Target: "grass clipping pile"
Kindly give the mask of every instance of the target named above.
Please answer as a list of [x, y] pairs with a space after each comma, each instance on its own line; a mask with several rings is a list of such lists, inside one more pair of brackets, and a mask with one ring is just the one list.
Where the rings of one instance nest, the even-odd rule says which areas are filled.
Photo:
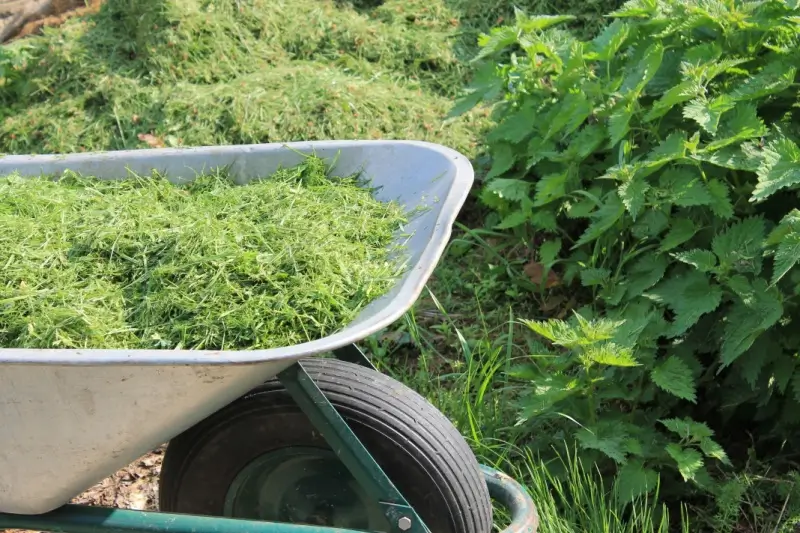
[[121, 180], [101, 180], [68, 173], [56, 179], [0, 176], [0, 344], [1, 348], [258, 349], [288, 346], [329, 335], [347, 325], [365, 305], [387, 291], [402, 271], [401, 256], [391, 244], [407, 217], [399, 204], [378, 202], [356, 177], [331, 178], [322, 159], [310, 157], [297, 167], [279, 170], [273, 175], [239, 187], [222, 171], [204, 174], [188, 185], [174, 185], [158, 174]]

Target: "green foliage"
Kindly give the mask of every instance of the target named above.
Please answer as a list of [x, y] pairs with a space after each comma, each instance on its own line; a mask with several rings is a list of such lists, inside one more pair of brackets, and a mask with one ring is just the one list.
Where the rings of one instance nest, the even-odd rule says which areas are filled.
[[[517, 367], [512, 375], [529, 382], [520, 398], [520, 423], [552, 417], [568, 416], [575, 425], [570, 433], [582, 449], [597, 452], [620, 466], [618, 482], [624, 487], [624, 494], [631, 498], [653, 490], [657, 484], [658, 476], [656, 468], [665, 464], [673, 465], [686, 480], [694, 480], [698, 472], [703, 472], [705, 457], [728, 465], [727, 455], [714, 439], [714, 433], [706, 424], [686, 418], [661, 420], [661, 424], [668, 432], [643, 431], [636, 424], [636, 418], [625, 419], [605, 413], [609, 401], [629, 402], [637, 396], [626, 387], [625, 377], [617, 374], [618, 370], [641, 366], [633, 357], [632, 343], [625, 339], [622, 323], [605, 319], [587, 320], [577, 313], [571, 321], [552, 320], [545, 322], [523, 321], [531, 330], [545, 338], [555, 347], [563, 347], [567, 350], [537, 355], [531, 363]], [[680, 358], [672, 355], [652, 370], [651, 379], [656, 385], [675, 397], [695, 401], [695, 386], [691, 368]]]
[[581, 40], [557, 28], [542, 29], [538, 21], [520, 14], [513, 24], [492, 33], [505, 36], [482, 51], [484, 61], [494, 60], [494, 84], [485, 81], [469, 97], [493, 102], [497, 128], [487, 136], [492, 165], [485, 177], [481, 198], [492, 211], [486, 223], [529, 243], [559, 239], [563, 243], [549, 263], [586, 312], [603, 320], [529, 323], [532, 329], [562, 351], [533, 358], [520, 412], [523, 419], [547, 414], [570, 420], [578, 444], [613, 460], [631, 485], [646, 478], [626, 471], [633, 460], [642, 470], [668, 467], [703, 489], [713, 490], [710, 476], [730, 460], [703, 420], [709, 420], [726, 446], [745, 427], [769, 438], [796, 438], [800, 407], [797, 322], [800, 318], [800, 212], [796, 209], [800, 187], [800, 104], [797, 93], [797, 70], [800, 65], [800, 5], [776, 0], [734, 1], [631, 0], [611, 15], [611, 23], [592, 40]]

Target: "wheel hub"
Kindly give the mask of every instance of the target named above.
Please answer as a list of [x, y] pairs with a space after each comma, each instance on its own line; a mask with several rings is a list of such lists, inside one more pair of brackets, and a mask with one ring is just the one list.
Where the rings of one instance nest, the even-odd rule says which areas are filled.
[[388, 531], [388, 525], [380, 507], [359, 485], [332, 451], [310, 447], [290, 447], [267, 453], [250, 462], [235, 478], [226, 495], [224, 514], [229, 517], [375, 531]]

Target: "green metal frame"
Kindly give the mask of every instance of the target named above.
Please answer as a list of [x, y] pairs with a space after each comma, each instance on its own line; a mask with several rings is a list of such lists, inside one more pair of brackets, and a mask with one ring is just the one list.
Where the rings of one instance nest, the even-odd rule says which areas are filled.
[[[42, 515], [19, 515], [0, 513], [0, 529], [18, 529], [48, 531], [58, 533], [361, 533], [346, 529], [285, 523], [95, 507], [80, 505], [66, 505], [56, 510]], [[287, 390], [353, 476], [376, 500], [388, 520], [392, 533], [431, 533], [402, 495], [299, 363], [295, 363], [277, 376]], [[536, 533], [538, 519], [534, 505], [526, 491], [512, 479], [487, 467], [482, 467], [491, 495], [506, 504], [512, 515], [512, 522], [502, 533]], [[340, 359], [374, 368], [364, 353], [357, 346], [353, 345], [336, 351], [335, 356]]]
[[351, 429], [320, 390], [303, 368], [301, 363], [295, 363], [279, 374], [278, 378], [298, 405], [360, 485], [366, 489], [368, 493], [374, 495], [388, 521], [392, 533], [428, 533], [428, 529], [412, 507], [408, 503]]

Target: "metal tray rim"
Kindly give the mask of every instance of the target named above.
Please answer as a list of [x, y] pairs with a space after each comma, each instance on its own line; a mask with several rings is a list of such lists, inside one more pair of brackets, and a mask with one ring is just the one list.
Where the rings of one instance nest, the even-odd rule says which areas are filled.
[[440, 201], [441, 208], [430, 238], [422, 252], [419, 260], [401, 282], [401, 290], [380, 311], [356, 327], [348, 326], [339, 332], [320, 339], [290, 346], [259, 350], [222, 351], [218, 350], [138, 350], [82, 349], [36, 349], [0, 348], [0, 364], [69, 365], [91, 366], [100, 365], [216, 365], [249, 364], [269, 361], [294, 360], [330, 351], [359, 341], [395, 322], [411, 307], [420, 295], [445, 249], [452, 231], [452, 226], [469, 193], [474, 177], [474, 171], [467, 157], [453, 149], [431, 142], [406, 140], [380, 140], [342, 141], [328, 140], [263, 144], [132, 150], [61, 155], [12, 155], [0, 156], [0, 164], [7, 168], [17, 164], [91, 161], [110, 154], [127, 158], [146, 158], [157, 152], [164, 154], [193, 152], [198, 153], [233, 153], [264, 146], [282, 147], [303, 152], [319, 148], [335, 148], [399, 145], [416, 146], [443, 156], [454, 166], [453, 178], [447, 196]]

